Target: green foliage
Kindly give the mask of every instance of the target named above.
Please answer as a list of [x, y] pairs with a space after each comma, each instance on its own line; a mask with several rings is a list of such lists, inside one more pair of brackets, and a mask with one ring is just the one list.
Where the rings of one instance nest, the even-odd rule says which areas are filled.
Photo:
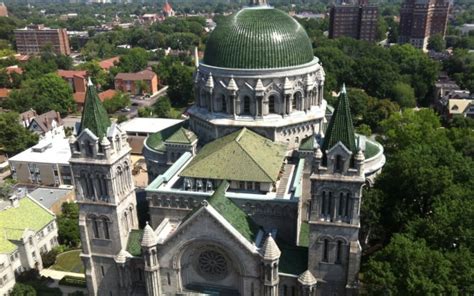
[[105, 70], [103, 70], [100, 66], [98, 61], [97, 60], [93, 60], [87, 62], [80, 65], [79, 64], [79, 69], [87, 71], [87, 74], [91, 79], [94, 84], [95, 85], [99, 85], [102, 87], [107, 85], [110, 84], [108, 80], [108, 75]]
[[37, 294], [35, 289], [30, 285], [17, 282], [14, 287], [11, 293], [12, 296], [36, 296]]
[[356, 127], [356, 133], [361, 134], [367, 136], [371, 136], [372, 132], [371, 127], [366, 124], [362, 124]]
[[179, 63], [174, 63], [170, 70], [170, 75], [168, 79], [169, 87], [167, 91], [170, 100], [173, 106], [185, 106], [189, 103], [192, 102], [194, 97], [193, 92], [193, 73], [194, 69], [190, 67], [183, 65]]
[[155, 114], [156, 116], [161, 118], [165, 118], [169, 117], [169, 113], [171, 109], [171, 103], [169, 98], [165, 96], [166, 97], [163, 97], [159, 98], [158, 102], [154, 105]]
[[402, 235], [395, 235], [387, 246], [370, 259], [367, 265], [368, 271], [364, 273], [364, 282], [371, 283], [366, 288], [367, 295], [451, 295], [456, 294], [456, 288], [451, 277], [451, 273], [454, 267], [449, 260], [446, 259], [441, 252], [429, 249], [423, 240], [413, 240]]
[[463, 88], [470, 90], [472, 92], [474, 92], [474, 53], [470, 53], [466, 50], [462, 49], [455, 49], [453, 55], [448, 60], [444, 62], [443, 67], [446, 72]]
[[23, 127], [19, 122], [19, 114], [15, 112], [8, 112], [6, 113], [0, 113], [0, 151], [10, 156], [14, 155], [37, 143], [38, 137], [36, 134], [32, 133]]
[[141, 107], [137, 110], [139, 118], [140, 117], [145, 117], [143, 118], [149, 117], [153, 117], [153, 109], [149, 107]]
[[128, 119], [129, 118], [125, 115], [121, 114], [117, 117], [117, 123], [121, 123], [127, 121]]
[[57, 217], [58, 229], [58, 237], [60, 243], [70, 247], [75, 247], [79, 246], [80, 242], [79, 221], [78, 222], [79, 212], [79, 206], [75, 203], [64, 203], [62, 206], [62, 214]]
[[125, 55], [121, 56], [120, 61], [117, 67], [119, 68], [119, 72], [137, 72], [143, 70], [147, 65], [149, 58], [149, 54], [144, 49], [140, 48], [133, 48], [128, 51]]
[[442, 35], [441, 34], [438, 34], [431, 36], [429, 39], [427, 48], [430, 50], [433, 50], [437, 52], [441, 52], [445, 50], [446, 44], [446, 43]]
[[51, 266], [55, 263], [56, 259], [56, 256], [60, 253], [60, 249], [58, 248], [53, 248], [53, 249], [46, 253], [41, 254], [43, 265], [44, 268], [47, 268]]
[[128, 93], [118, 92], [118, 93], [114, 95], [111, 99], [105, 100], [103, 103], [104, 108], [106, 109], [109, 114], [115, 113], [118, 110], [125, 107], [129, 106], [131, 102], [130, 97]]
[[398, 82], [393, 85], [391, 92], [391, 96], [393, 100], [397, 102], [400, 107], [405, 108], [411, 108], [416, 106], [416, 101], [415, 94], [413, 89], [410, 85], [403, 82]]
[[9, 98], [5, 102], [6, 107], [19, 112], [23, 112], [32, 108], [36, 110], [39, 114], [52, 110], [59, 112], [64, 115], [74, 111], [76, 107], [72, 94], [72, 90], [68, 84], [60, 77], [56, 74], [50, 73], [37, 78], [24, 81], [21, 86], [21, 89], [12, 91]]
[[59, 282], [60, 285], [72, 286], [75, 287], [86, 288], [86, 281], [84, 278], [71, 276], [66, 275], [68, 276], [64, 276]]

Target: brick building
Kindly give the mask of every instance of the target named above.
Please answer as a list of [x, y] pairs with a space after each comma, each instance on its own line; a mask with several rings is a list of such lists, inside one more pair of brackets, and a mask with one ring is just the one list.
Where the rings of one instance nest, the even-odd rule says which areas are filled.
[[0, 17], [8, 17], [8, 10], [4, 3], [2, 2], [0, 2]]
[[48, 28], [43, 25], [31, 25], [21, 29], [14, 30], [17, 47], [17, 51], [22, 54], [38, 54], [44, 46], [51, 45], [54, 52], [58, 54], [69, 55], [70, 51], [69, 41], [66, 29], [54, 29]]
[[335, 5], [330, 8], [330, 17], [329, 38], [337, 38], [343, 36], [345, 36], [367, 41], [372, 42], [376, 40], [377, 28], [378, 6], [368, 5], [361, 1], [358, 5]]
[[400, 28], [399, 43], [409, 43], [418, 48], [426, 50], [428, 43], [429, 37], [438, 34], [445, 36], [447, 25], [448, 15], [451, 5], [449, 0], [405, 0], [400, 10]]
[[[152, 71], [147, 69], [139, 72], [133, 73], [118, 73], [115, 78], [115, 89], [124, 92], [130, 93], [134, 95], [146, 93], [153, 94], [158, 91], [158, 84], [159, 80], [157, 75]], [[138, 81], [143, 81], [144, 85], [140, 86]]]

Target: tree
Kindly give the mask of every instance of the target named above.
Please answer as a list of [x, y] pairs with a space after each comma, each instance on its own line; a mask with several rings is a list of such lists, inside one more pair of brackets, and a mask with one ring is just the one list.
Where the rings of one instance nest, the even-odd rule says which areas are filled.
[[416, 100], [414, 90], [410, 85], [402, 82], [398, 82], [393, 85], [393, 87], [391, 91], [391, 98], [398, 103], [399, 106], [403, 108], [408, 108], [415, 107], [416, 105]]
[[449, 260], [440, 252], [429, 248], [423, 240], [412, 240], [411, 238], [401, 235], [395, 235], [388, 246], [374, 255], [369, 261], [366, 266], [367, 270], [364, 274], [363, 285], [367, 295], [456, 295], [460, 292], [454, 284], [451, 275], [453, 266]]
[[101, 87], [108, 85], [108, 76], [105, 70], [101, 68], [97, 60], [93, 60], [82, 64], [79, 67], [79, 69], [87, 71], [88, 78], [89, 77], [90, 77], [94, 85], [98, 85]]
[[155, 105], [154, 108], [156, 116], [160, 117], [161, 118], [165, 118], [169, 117], [169, 113], [171, 109], [171, 105], [170, 100], [169, 98], [165, 96], [166, 97], [161, 97]]
[[79, 214], [79, 206], [75, 203], [64, 203], [62, 206], [62, 212], [57, 219], [58, 225], [58, 236], [60, 243], [71, 247], [75, 247], [79, 246], [80, 242], [79, 221], [78, 222]]
[[14, 287], [11, 293], [12, 296], [36, 296], [37, 294], [35, 289], [30, 285], [17, 282]]
[[146, 82], [142, 80], [137, 80], [139, 81], [135, 81], [135, 85], [137, 89], [137, 92], [143, 95], [144, 94], [149, 92], [149, 86]]
[[133, 48], [126, 53], [126, 54], [121, 57], [118, 66], [121, 72], [137, 72], [142, 70], [146, 67], [149, 58], [149, 54], [142, 48]]
[[433, 50], [437, 52], [441, 52], [445, 50], [446, 43], [442, 35], [440, 34], [436, 34], [432, 36], [430, 36], [427, 47], [429, 50]]
[[29, 147], [37, 143], [38, 137], [36, 134], [32, 133], [23, 127], [19, 122], [19, 114], [15, 112], [8, 112], [6, 113], [0, 113], [0, 151], [7, 154], [7, 155], [12, 156], [18, 153], [23, 151]]
[[106, 109], [109, 114], [111, 114], [122, 108], [126, 107], [130, 105], [130, 97], [128, 93], [118, 92], [118, 93], [114, 95], [111, 99], [107, 100], [106, 99], [103, 103], [104, 108]]
[[25, 111], [31, 108], [35, 109], [39, 113], [43, 113], [52, 110], [59, 112], [64, 115], [75, 110], [76, 106], [72, 94], [72, 90], [68, 84], [60, 77], [56, 74], [50, 73], [37, 78], [37, 79], [24, 80], [19, 90], [13, 90], [5, 103], [7, 107], [16, 111], [21, 112]]
[[169, 83], [169, 87], [167, 92], [173, 106], [185, 106], [193, 100], [193, 78], [192, 80], [193, 72], [193, 68], [186, 66], [182, 65], [179, 63], [174, 63], [170, 71]]

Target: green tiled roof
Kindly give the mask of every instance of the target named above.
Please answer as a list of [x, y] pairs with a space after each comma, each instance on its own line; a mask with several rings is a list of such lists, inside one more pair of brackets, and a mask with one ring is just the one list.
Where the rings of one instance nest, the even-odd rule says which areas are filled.
[[111, 124], [109, 117], [98, 96], [95, 87], [90, 82], [87, 87], [86, 96], [82, 114], [81, 123], [81, 131], [87, 128], [92, 132], [99, 138], [102, 138], [107, 133], [107, 129]]
[[294, 66], [304, 64], [313, 60], [314, 56], [311, 42], [304, 28], [294, 19], [284, 12], [270, 7], [254, 7], [243, 9], [229, 17], [219, 24], [211, 34], [206, 44], [203, 62], [208, 65], [227, 68], [254, 69], [276, 68]]
[[141, 243], [143, 235], [143, 230], [141, 229], [132, 229], [129, 234], [129, 236], [127, 244], [127, 252], [134, 256], [141, 256], [142, 249], [141, 248]]
[[0, 253], [8, 253], [12, 251], [17, 247], [8, 240], [20, 240], [25, 230], [28, 229], [35, 231], [39, 231], [50, 223], [55, 219], [56, 216], [28, 197], [26, 197], [19, 200], [19, 206], [15, 208], [10, 208], [0, 211]]
[[226, 191], [229, 186], [229, 182], [223, 180], [212, 196], [208, 198], [208, 202], [238, 231], [248, 240], [253, 243], [260, 228], [252, 219], [231, 200], [225, 196]]
[[274, 143], [250, 130], [244, 128], [240, 130], [225, 136], [205, 145], [185, 169], [181, 172], [181, 176], [196, 178], [223, 180], [247, 181], [260, 182], [273, 182], [277, 180], [285, 157], [286, 147], [280, 144]]
[[167, 139], [166, 138], [166, 142], [184, 144], [190, 144], [196, 140], [197, 139], [196, 135], [192, 132], [182, 127], [181, 127], [173, 134]]
[[322, 149], [323, 153], [330, 149], [340, 141], [351, 151], [355, 154], [357, 152], [356, 148], [354, 128], [351, 116], [349, 102], [345, 86], [344, 86], [340, 93], [336, 108], [326, 131], [325, 137], [323, 142]]
[[365, 158], [368, 159], [374, 156], [378, 153], [379, 153], [380, 149], [376, 144], [368, 140], [367, 139], [364, 154]]
[[308, 137], [303, 139], [301, 142], [300, 147], [299, 145], [299, 150], [304, 151], [312, 151], [314, 148], [314, 136], [312, 135]]
[[159, 151], [166, 151], [165, 147], [164, 142], [174, 134], [180, 129], [182, 128], [185, 122], [184, 121], [153, 134], [148, 137], [146, 141], [146, 145], [150, 148]]

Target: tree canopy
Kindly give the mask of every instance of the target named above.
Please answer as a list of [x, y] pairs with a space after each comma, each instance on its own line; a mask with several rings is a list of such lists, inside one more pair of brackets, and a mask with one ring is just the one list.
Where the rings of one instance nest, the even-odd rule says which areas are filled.
[[23, 127], [19, 122], [20, 118], [18, 113], [14, 112], [8, 112], [4, 113], [0, 113], [0, 151], [7, 154], [7, 155], [12, 156], [36, 144], [38, 140], [38, 136]]

